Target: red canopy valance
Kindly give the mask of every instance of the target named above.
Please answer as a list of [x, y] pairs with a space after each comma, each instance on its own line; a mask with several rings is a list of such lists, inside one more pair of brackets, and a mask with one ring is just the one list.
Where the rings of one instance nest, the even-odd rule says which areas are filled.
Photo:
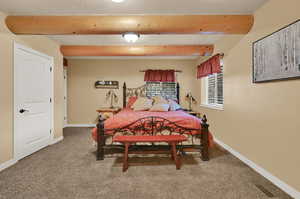
[[197, 78], [199, 79], [203, 77], [207, 76], [214, 73], [220, 73], [221, 71], [221, 66], [220, 62], [221, 56], [222, 55], [218, 54], [216, 55], [199, 65], [197, 71]]
[[149, 82], [175, 82], [175, 70], [149, 70], [145, 71], [144, 81]]

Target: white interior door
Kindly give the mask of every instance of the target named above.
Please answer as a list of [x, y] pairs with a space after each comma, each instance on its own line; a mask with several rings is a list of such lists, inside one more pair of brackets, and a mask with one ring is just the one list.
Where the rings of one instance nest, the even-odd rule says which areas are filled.
[[37, 151], [50, 144], [51, 139], [52, 119], [52, 74], [53, 58], [49, 57], [31, 49], [25, 47], [15, 43], [14, 61], [15, 77], [14, 83], [15, 81], [15, 109], [14, 113], [15, 119], [14, 132], [15, 130], [15, 155], [16, 159], [20, 159]]

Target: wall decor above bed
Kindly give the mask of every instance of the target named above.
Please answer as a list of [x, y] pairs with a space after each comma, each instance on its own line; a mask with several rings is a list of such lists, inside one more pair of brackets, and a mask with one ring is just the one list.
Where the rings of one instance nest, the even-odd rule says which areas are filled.
[[300, 78], [300, 20], [295, 22], [265, 37], [253, 43], [253, 83], [257, 83], [270, 81], [283, 80], [294, 78]]
[[151, 98], [152, 97], [157, 96], [161, 96], [167, 99], [169, 99], [178, 100], [177, 91], [177, 86], [179, 86], [180, 85], [175, 82], [146, 82], [146, 96]]
[[102, 80], [100, 81], [96, 81], [95, 84], [95, 88], [100, 89], [119, 89], [119, 82], [117, 81], [106, 81]]

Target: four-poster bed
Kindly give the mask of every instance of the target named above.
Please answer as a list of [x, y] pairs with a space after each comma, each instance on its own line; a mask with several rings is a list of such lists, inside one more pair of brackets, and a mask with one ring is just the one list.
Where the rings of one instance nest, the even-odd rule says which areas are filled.
[[[207, 119], [205, 115], [200, 119], [181, 110], [179, 111], [160, 112], [140, 111], [135, 111], [127, 109], [127, 98], [134, 96], [146, 96], [146, 89], [144, 85], [138, 88], [127, 88], [126, 83], [124, 83], [123, 90], [123, 110], [107, 120], [105, 120], [100, 114], [99, 117], [96, 131], [92, 134], [97, 143], [97, 160], [103, 160], [110, 149], [122, 147], [124, 151], [124, 146], [114, 143], [108, 144], [106, 142], [107, 138], [111, 137], [112, 138], [117, 135], [129, 135], [133, 136], [138, 135], [183, 135], [192, 139], [192, 144], [181, 144], [176, 147], [183, 153], [186, 151], [200, 151], [202, 161], [209, 161], [209, 147], [212, 143], [212, 138], [208, 129]], [[129, 151], [139, 151], [156, 150], [161, 151], [170, 149], [168, 145], [155, 145], [132, 145], [129, 149]], [[176, 92], [177, 100], [179, 103], [180, 91], [179, 85], [177, 82], [177, 88]], [[193, 143], [195, 138], [200, 140], [198, 144]]]

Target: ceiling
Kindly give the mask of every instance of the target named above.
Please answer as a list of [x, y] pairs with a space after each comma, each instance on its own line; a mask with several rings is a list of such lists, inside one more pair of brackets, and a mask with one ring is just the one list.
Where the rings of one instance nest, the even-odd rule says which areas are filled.
[[[221, 35], [208, 35], [186, 34], [181, 34], [179, 35], [173, 34], [169, 35], [141, 35], [139, 39], [134, 45], [196, 45], [213, 44], [223, 36]], [[63, 45], [126, 45], [128, 46], [133, 44], [128, 43], [123, 39], [121, 35], [52, 35], [47, 36], [54, 40]]]
[[250, 14], [268, 0], [126, 0], [122, 3], [115, 3], [110, 0], [0, 0], [0, 10], [10, 15], [83, 15], [81, 14], [88, 15], [107, 15], [146, 14], [202, 14]]
[[[120, 16], [133, 15], [207, 15], [222, 15], [238, 14], [242, 15], [251, 14], [268, 0], [126, 0], [122, 3], [115, 3], [110, 0], [0, 0], [0, 10], [9, 15], [60, 15], [65, 16], [70, 15], [101, 15], [105, 16], [116, 15]], [[225, 35], [220, 34], [211, 34], [207, 35], [203, 34], [150, 34], [146, 35], [142, 35], [134, 45], [195, 45], [205, 45], [214, 44]], [[126, 43], [120, 34], [111, 35], [46, 35], [51, 39], [56, 41], [62, 45], [111, 46], [128, 46], [133, 44]], [[192, 55], [184, 57], [192, 59], [196, 57]]]

